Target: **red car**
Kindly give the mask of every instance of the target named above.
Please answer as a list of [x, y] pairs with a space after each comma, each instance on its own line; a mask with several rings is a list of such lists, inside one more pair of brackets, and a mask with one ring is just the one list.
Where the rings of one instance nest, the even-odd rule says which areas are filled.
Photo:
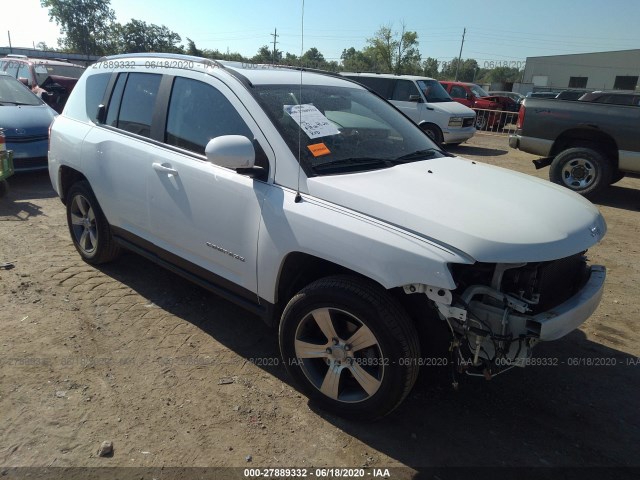
[[440, 81], [441, 84], [453, 99], [466, 106], [477, 111], [476, 124], [476, 128], [483, 130], [490, 128], [501, 128], [513, 115], [501, 113], [483, 112], [483, 110], [494, 110], [504, 112], [518, 112], [518, 104], [511, 98], [504, 96], [497, 96], [491, 95], [479, 86], [473, 83], [449, 81]]
[[32, 92], [38, 96], [57, 112], [61, 112], [71, 91], [84, 71], [85, 67], [61, 60], [32, 58], [22, 55], [8, 55], [0, 60], [0, 70], [19, 80], [30, 88]]

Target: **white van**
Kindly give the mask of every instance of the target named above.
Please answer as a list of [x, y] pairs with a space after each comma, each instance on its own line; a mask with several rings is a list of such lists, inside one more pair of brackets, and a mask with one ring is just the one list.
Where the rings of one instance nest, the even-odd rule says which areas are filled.
[[475, 111], [453, 100], [437, 80], [427, 77], [404, 75], [341, 72], [341, 75], [364, 85], [392, 103], [424, 130], [434, 141], [451, 145], [457, 145], [471, 138], [475, 133]]

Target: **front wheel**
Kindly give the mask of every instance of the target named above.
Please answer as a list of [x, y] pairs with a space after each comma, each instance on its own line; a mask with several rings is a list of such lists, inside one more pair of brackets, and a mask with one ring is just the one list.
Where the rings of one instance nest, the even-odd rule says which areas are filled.
[[66, 200], [67, 220], [72, 240], [76, 249], [84, 260], [88, 263], [93, 264], [105, 263], [114, 259], [119, 255], [120, 249], [113, 239], [109, 225], [88, 182], [84, 180], [75, 183], [70, 189]]
[[443, 142], [443, 134], [437, 126], [431, 124], [427, 124], [420, 127], [425, 133], [437, 146], [441, 146]]
[[585, 196], [591, 196], [596, 194], [611, 184], [612, 174], [612, 165], [602, 154], [595, 150], [589, 148], [579, 147], [565, 150], [556, 156], [552, 162], [550, 167], [549, 176], [551, 181], [566, 187]]
[[283, 313], [279, 333], [280, 349], [286, 368], [304, 393], [325, 409], [345, 417], [359, 419], [371, 419], [387, 415], [402, 402], [413, 386], [418, 374], [419, 343], [415, 327], [405, 312], [385, 290], [372, 282], [349, 276], [336, 276], [317, 280], [302, 290], [290, 300]]

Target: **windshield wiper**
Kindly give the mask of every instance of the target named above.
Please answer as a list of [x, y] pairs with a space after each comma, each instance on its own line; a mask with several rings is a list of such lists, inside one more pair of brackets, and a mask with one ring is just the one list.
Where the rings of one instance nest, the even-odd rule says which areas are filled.
[[6, 100], [0, 100], [0, 104], [10, 104], [18, 106], [27, 105], [33, 106], [33, 104], [18, 102]]
[[425, 159], [432, 157], [438, 153], [443, 153], [439, 150], [434, 148], [419, 150], [397, 157], [394, 161], [398, 162], [414, 160]]
[[392, 165], [390, 161], [386, 159], [379, 159], [367, 157], [354, 157], [350, 158], [335, 160], [315, 165], [312, 167], [316, 170], [332, 169], [340, 166], [351, 167], [355, 166], [362, 167], [371, 167], [376, 166], [391, 167]]

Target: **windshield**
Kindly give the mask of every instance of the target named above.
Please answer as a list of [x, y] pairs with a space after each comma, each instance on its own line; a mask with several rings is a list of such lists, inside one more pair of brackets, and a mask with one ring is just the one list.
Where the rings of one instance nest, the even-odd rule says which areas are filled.
[[428, 103], [447, 102], [452, 102], [453, 100], [450, 96], [438, 81], [434, 80], [418, 80], [417, 84], [424, 94], [426, 99]]
[[22, 84], [14, 78], [7, 75], [0, 75], [0, 106], [7, 105], [29, 105], [34, 106], [41, 105], [44, 103], [39, 98], [32, 93]]
[[50, 76], [58, 76], [79, 79], [84, 71], [83, 67], [71, 64], [67, 65], [43, 64], [36, 64], [35, 67], [36, 79], [39, 86]]
[[485, 97], [490, 96], [487, 91], [486, 91], [478, 85], [473, 84], [469, 86], [469, 87], [473, 94], [477, 97]]
[[323, 175], [386, 168], [402, 163], [444, 156], [433, 142], [414, 124], [387, 102], [365, 90], [359, 88], [311, 85], [260, 85], [255, 87], [257, 100], [269, 116], [296, 158], [300, 149], [301, 165], [307, 175]]

